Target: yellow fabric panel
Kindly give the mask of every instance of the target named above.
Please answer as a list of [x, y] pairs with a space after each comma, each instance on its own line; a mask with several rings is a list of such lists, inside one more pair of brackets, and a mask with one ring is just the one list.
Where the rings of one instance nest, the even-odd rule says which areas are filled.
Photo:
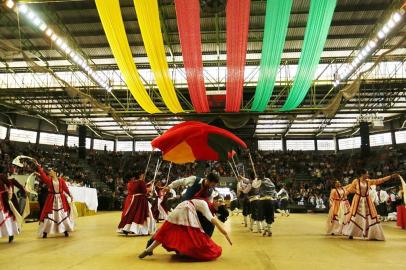
[[160, 25], [159, 13], [157, 0], [134, 0], [134, 4], [140, 29], [144, 44], [150, 63], [151, 69], [154, 74], [157, 85], [163, 99], [163, 100], [170, 111], [174, 113], [183, 112], [182, 108], [177, 97], [172, 81], [169, 75], [169, 70], [164, 47]]
[[164, 160], [170, 161], [175, 163], [178, 164], [186, 163], [195, 161], [195, 157], [191, 148], [184, 140], [183, 142], [179, 144], [175, 147], [173, 148], [163, 156]]
[[129, 89], [135, 99], [144, 110], [149, 113], [159, 113], [160, 111], [153, 103], [145, 88], [137, 71], [129, 45], [125, 30], [121, 13], [120, 4], [118, 0], [95, 0], [97, 9], [109, 44], [118, 66]]

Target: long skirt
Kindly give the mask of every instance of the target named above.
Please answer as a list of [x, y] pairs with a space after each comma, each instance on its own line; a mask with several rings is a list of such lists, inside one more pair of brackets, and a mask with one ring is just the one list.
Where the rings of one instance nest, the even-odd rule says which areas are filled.
[[0, 210], [0, 238], [3, 237], [7, 237], [16, 235], [20, 233], [20, 228], [13, 216], [7, 212], [3, 210]]
[[62, 199], [60, 194], [55, 194], [53, 201], [52, 212], [48, 213], [42, 222], [39, 223], [39, 234], [41, 237], [44, 233], [51, 234], [55, 234], [59, 233], [70, 232], [74, 230], [74, 221], [70, 217], [70, 211], [68, 212], [63, 209]]
[[379, 240], [385, 240], [384, 234], [380, 223], [377, 217], [373, 218], [371, 216], [371, 211], [369, 208], [366, 197], [361, 197], [355, 215], [352, 215], [349, 224], [343, 228], [343, 234], [349, 236], [357, 237], [361, 238]]
[[174, 224], [166, 221], [157, 232], [154, 237], [154, 240], [160, 242], [167, 251], [174, 251], [197, 260], [206, 261], [213, 260], [219, 257], [222, 252], [222, 248], [215, 243], [208, 235], [202, 232], [200, 228], [197, 228]]

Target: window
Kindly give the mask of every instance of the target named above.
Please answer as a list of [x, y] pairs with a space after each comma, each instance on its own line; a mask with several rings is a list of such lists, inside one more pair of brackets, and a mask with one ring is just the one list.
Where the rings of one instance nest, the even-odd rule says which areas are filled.
[[258, 140], [258, 149], [261, 151], [270, 151], [277, 150], [279, 151], [283, 150], [282, 145], [282, 140]]
[[106, 150], [109, 151], [113, 151], [114, 149], [114, 141], [106, 140], [94, 139], [93, 144], [93, 149], [98, 150], [104, 150], [106, 145]]
[[85, 148], [88, 149], [92, 148], [91, 147], [91, 138], [86, 138]]
[[392, 140], [391, 133], [383, 133], [379, 134], [369, 135], [370, 145], [371, 147], [376, 146], [390, 145], [392, 144]]
[[33, 131], [24, 130], [18, 129], [11, 129], [10, 132], [10, 140], [12, 141], [23, 142], [27, 142], [36, 143], [37, 136], [37, 132]]
[[7, 127], [1, 126], [0, 127], [0, 139], [5, 139], [7, 134]]
[[310, 151], [315, 150], [315, 147], [314, 140], [287, 140], [286, 142], [287, 150], [297, 150]]
[[151, 141], [136, 141], [135, 144], [135, 151], [138, 152], [148, 152], [152, 151], [152, 148]]
[[317, 140], [317, 149], [321, 151], [334, 151], [335, 149], [335, 141], [333, 140]]
[[79, 137], [75, 136], [68, 136], [67, 142], [67, 146], [70, 147], [75, 147], [73, 146], [79, 147]]
[[60, 134], [55, 134], [51, 133], [41, 132], [40, 135], [39, 143], [41, 144], [52, 145], [63, 146], [65, 141], [65, 136]]
[[395, 132], [396, 143], [399, 144], [406, 143], [406, 130], [402, 130], [404, 131], [399, 131]]
[[361, 138], [359, 137], [353, 137], [351, 138], [339, 139], [339, 150], [343, 150], [352, 149], [360, 148], [361, 142]]
[[130, 153], [133, 149], [133, 141], [117, 141], [117, 147], [116, 151], [130, 151]]

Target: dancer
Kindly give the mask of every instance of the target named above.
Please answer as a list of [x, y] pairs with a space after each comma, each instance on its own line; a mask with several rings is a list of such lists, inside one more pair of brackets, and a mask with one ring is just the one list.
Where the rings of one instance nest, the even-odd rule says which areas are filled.
[[277, 194], [277, 195], [280, 200], [280, 211], [278, 208], [278, 212], [280, 212], [282, 216], [284, 215], [289, 216], [288, 204], [289, 196], [288, 192], [287, 192], [285, 184], [283, 184], [282, 188], [281, 188]]
[[241, 176], [239, 176], [239, 180], [237, 188], [237, 192], [239, 196], [242, 206], [243, 209], [244, 225], [246, 228], [248, 225], [248, 219], [251, 215], [250, 202], [248, 193], [250, 192], [251, 188], [251, 181], [248, 179]]
[[261, 220], [263, 224], [263, 236], [272, 236], [272, 225], [274, 221], [274, 208], [273, 206], [277, 196], [274, 183], [268, 178], [264, 178], [259, 189], [260, 195], [260, 209], [261, 209], [260, 213], [262, 213]]
[[148, 235], [153, 234], [156, 230], [156, 224], [155, 220], [152, 215], [151, 206], [147, 198], [147, 188], [144, 179], [144, 173], [140, 171], [136, 171], [133, 173], [131, 172], [127, 177], [128, 181], [127, 186], [128, 190], [128, 194], [124, 202], [124, 205], [120, 223], [119, 223], [117, 232], [122, 233], [126, 235], [130, 234], [141, 235]]
[[166, 203], [167, 197], [164, 195], [166, 195], [166, 191], [164, 190], [164, 186], [162, 183], [162, 181], [160, 181], [155, 185], [155, 189], [157, 196], [157, 204], [158, 216], [158, 220], [166, 220], [166, 219], [168, 215], [168, 210], [166, 207]]
[[377, 186], [376, 189], [376, 199], [377, 213], [379, 214], [381, 222], [382, 221], [387, 221], [388, 217], [388, 205], [387, 205], [389, 197], [388, 193], [384, 190], [382, 190], [380, 186]]
[[15, 186], [19, 189], [23, 197], [26, 197], [26, 192], [24, 188], [18, 181], [14, 179], [10, 179], [6, 168], [2, 167], [0, 170], [0, 234], [0, 238], [4, 236], [8, 236], [8, 242], [10, 243], [14, 241], [14, 236], [20, 233], [21, 229], [20, 225], [17, 218], [21, 214], [17, 211], [19, 204], [15, 192]]
[[208, 204], [206, 200], [198, 198], [187, 200], [181, 203], [169, 214], [167, 219], [154, 236], [153, 241], [138, 257], [141, 259], [147, 256], [153, 255], [153, 250], [161, 244], [168, 251], [174, 251], [181, 254], [195, 259], [204, 261], [213, 260], [217, 258], [221, 255], [222, 251], [221, 247], [216, 244], [204, 231], [199, 221], [197, 213], [200, 213], [215, 226], [226, 238], [230, 244], [232, 244], [227, 232], [219, 221], [211, 212]]
[[[254, 173], [253, 172], [250, 176], [251, 179], [253, 179], [251, 185], [251, 189], [248, 194], [249, 197], [251, 214], [250, 221], [250, 230], [254, 233], [261, 233], [262, 231], [262, 216], [260, 204], [260, 192], [261, 180], [260, 180], [256, 178]], [[256, 229], [254, 229], [254, 225], [256, 225]]]
[[335, 188], [331, 190], [329, 201], [330, 207], [327, 223], [327, 234], [336, 235], [342, 235], [342, 231], [345, 225], [349, 223], [351, 215], [350, 214], [350, 205], [347, 196], [346, 187], [342, 188], [340, 181], [335, 181]]
[[49, 234], [64, 233], [65, 237], [68, 237], [70, 232], [74, 231], [74, 221], [70, 217], [71, 209], [67, 200], [66, 195], [68, 195], [73, 203], [73, 199], [65, 182], [62, 177], [57, 178], [57, 173], [54, 169], [50, 168], [47, 175], [39, 163], [35, 161], [38, 169], [40, 180], [48, 186], [48, 194], [40, 216], [39, 235], [46, 239]]
[[371, 180], [367, 170], [361, 169], [359, 172], [359, 177], [350, 184], [346, 190], [350, 193], [355, 193], [351, 206], [351, 217], [350, 222], [343, 230], [343, 235], [348, 235], [351, 240], [354, 237], [358, 237], [370, 240], [385, 240], [384, 234], [378, 218], [375, 206], [369, 194], [370, 186], [373, 185], [377, 185], [377, 186], [394, 178], [399, 178], [399, 174], [394, 174], [378, 179]]
[[[186, 178], [179, 179], [174, 181], [170, 184], [163, 190], [167, 191], [181, 187], [187, 187], [186, 191], [182, 197], [182, 201], [189, 200], [195, 197], [203, 198], [209, 202], [213, 201], [212, 195], [215, 187], [219, 181], [219, 176], [213, 172], [209, 172], [204, 179], [196, 176], [190, 176]], [[203, 215], [198, 210], [197, 214], [200, 222], [206, 234], [210, 236], [213, 234], [214, 229], [214, 225]]]

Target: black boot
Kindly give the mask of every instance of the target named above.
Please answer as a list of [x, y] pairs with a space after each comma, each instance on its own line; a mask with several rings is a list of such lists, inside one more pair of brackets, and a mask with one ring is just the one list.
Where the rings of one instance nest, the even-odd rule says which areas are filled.
[[8, 240], [9, 243], [13, 242], [14, 238], [13, 234], [12, 236], [9, 236], [9, 242]]
[[66, 237], [70, 236], [69, 235], [69, 234], [66, 230], [64, 233], [65, 238]]
[[47, 233], [44, 232], [42, 238], [47, 238]]

